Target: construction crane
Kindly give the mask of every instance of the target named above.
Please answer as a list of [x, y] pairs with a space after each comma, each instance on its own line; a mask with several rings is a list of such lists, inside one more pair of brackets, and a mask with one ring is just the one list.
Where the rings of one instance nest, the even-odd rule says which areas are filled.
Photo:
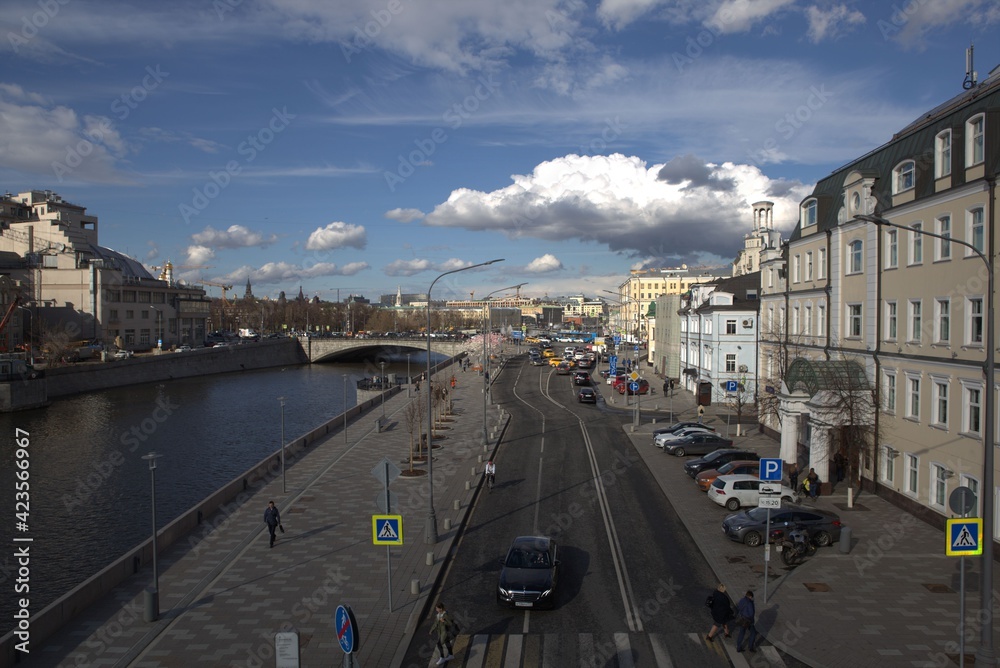
[[[0, 322], [0, 336], [8, 324], [14, 312], [19, 306], [21, 299], [20, 295], [16, 295], [10, 304], [10, 305]], [[7, 352], [6, 338], [0, 338], [0, 350]]]
[[220, 288], [222, 293], [222, 298], [224, 302], [227, 300], [227, 292], [233, 288], [233, 284], [227, 284], [205, 280], [200, 278], [198, 282], [199, 283], [212, 286]]

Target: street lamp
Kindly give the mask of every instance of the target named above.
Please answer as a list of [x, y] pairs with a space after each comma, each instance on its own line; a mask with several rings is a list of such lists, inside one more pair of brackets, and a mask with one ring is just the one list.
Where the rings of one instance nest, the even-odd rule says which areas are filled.
[[411, 391], [412, 379], [410, 373], [410, 363], [411, 353], [406, 353], [407, 361], [407, 396], [409, 399], [411, 395]]
[[284, 421], [284, 413], [285, 399], [283, 396], [278, 398], [280, 406], [281, 444], [281, 461], [282, 483], [283, 493], [287, 493], [285, 471], [285, 444]]
[[146, 600], [146, 622], [157, 621], [159, 614], [157, 550], [157, 538], [155, 496], [155, 479], [156, 459], [162, 456], [152, 451], [141, 458], [148, 461], [151, 475], [151, 506], [152, 528], [152, 552], [153, 588]]
[[382, 417], [385, 418], [385, 392], [386, 388], [385, 379], [385, 368], [386, 364], [383, 360], [379, 364], [381, 372], [379, 384], [380, 386], [382, 402]]
[[436, 525], [436, 518], [433, 500], [433, 462], [432, 449], [433, 415], [432, 390], [431, 376], [432, 372], [431, 357], [431, 318], [432, 290], [437, 281], [448, 275], [504, 261], [503, 259], [495, 259], [490, 261], [476, 264], [442, 273], [434, 279], [427, 292], [427, 325], [426, 336], [427, 370], [426, 375], [427, 389], [426, 393], [427, 401], [427, 427], [428, 497], [428, 513], [425, 529], [425, 544], [435, 544], [438, 540]]
[[[482, 443], [485, 447], [489, 443], [487, 435], [487, 418], [488, 396], [490, 384], [489, 381], [489, 353], [487, 345], [489, 335], [491, 331], [491, 310], [489, 304], [489, 298], [496, 293], [514, 289], [519, 289], [528, 283], [527, 282], [499, 289], [487, 294], [484, 299], [485, 303], [483, 314], [483, 377], [484, 381], [483, 396], [483, 432]], [[490, 314], [489, 328], [487, 328], [487, 313]]]
[[976, 665], [995, 665], [995, 656], [993, 646], [993, 619], [992, 596], [994, 537], [994, 490], [995, 391], [994, 387], [996, 338], [994, 309], [995, 293], [995, 281], [994, 268], [990, 259], [993, 255], [993, 233], [989, 234], [989, 257], [970, 243], [951, 237], [898, 224], [876, 215], [856, 215], [855, 219], [881, 226], [891, 227], [945, 240], [971, 249], [985, 264], [988, 274], [986, 347], [985, 356], [985, 422], [983, 429], [984, 468], [983, 475], [983, 524], [981, 541], [982, 551], [980, 618], [981, 627], [980, 644], [976, 654]]
[[161, 316], [162, 310], [154, 306], [149, 306], [152, 310], [156, 311], [157, 315], [157, 347], [162, 350], [162, 337]]
[[344, 408], [343, 412], [344, 420], [344, 439], [345, 447], [348, 443], [348, 435], [347, 430], [348, 424], [347, 383], [348, 375], [343, 373], [343, 386]]

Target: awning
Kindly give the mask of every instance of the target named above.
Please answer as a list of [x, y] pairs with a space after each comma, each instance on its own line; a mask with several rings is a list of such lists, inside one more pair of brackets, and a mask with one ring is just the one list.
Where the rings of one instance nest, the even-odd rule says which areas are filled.
[[697, 376], [698, 372], [696, 368], [687, 368], [682, 371], [683, 376], [684, 375], [693, 376]]

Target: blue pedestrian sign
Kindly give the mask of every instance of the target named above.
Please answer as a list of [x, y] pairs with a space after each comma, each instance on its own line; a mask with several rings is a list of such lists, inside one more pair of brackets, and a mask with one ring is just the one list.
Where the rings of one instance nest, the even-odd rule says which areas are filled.
[[947, 528], [946, 535], [947, 539], [946, 550], [946, 556], [977, 556], [982, 554], [982, 534], [983, 522], [982, 518], [956, 518], [947, 520]]
[[634, 352], [638, 353], [639, 351], [639, 347], [640, 346], [636, 345], [634, 347]]
[[337, 634], [339, 643], [343, 651], [347, 654], [354, 653], [359, 643], [357, 629], [357, 624], [353, 612], [349, 606], [342, 605], [337, 608], [335, 616], [335, 630]]
[[613, 377], [617, 374], [617, 361], [618, 359], [616, 355], [610, 355], [609, 358], [609, 375]]
[[738, 392], [739, 386], [739, 382], [734, 380], [730, 380], [725, 382], [725, 391], [728, 393], [733, 393]]
[[760, 460], [759, 479], [766, 482], [780, 482], [782, 478], [783, 461], [779, 458], [763, 458]]
[[639, 389], [639, 385], [638, 383], [633, 381], [629, 383], [629, 390], [634, 393], [637, 393]]
[[402, 522], [402, 517], [399, 515], [372, 515], [373, 544], [379, 545], [383, 544], [388, 545], [403, 545]]
[[620, 345], [621, 341], [621, 336], [616, 334], [613, 338], [614, 344], [616, 347]]

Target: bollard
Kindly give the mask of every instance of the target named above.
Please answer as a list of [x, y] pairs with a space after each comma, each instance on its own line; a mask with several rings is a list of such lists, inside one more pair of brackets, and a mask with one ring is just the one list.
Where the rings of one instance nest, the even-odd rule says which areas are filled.
[[420, 581], [416, 579], [412, 579], [410, 587], [410, 593], [413, 595], [420, 595]]
[[454, 510], [460, 510], [461, 508], [461, 501], [457, 499], [453, 501], [453, 506]]
[[472, 476], [476, 476], [477, 474], [477, 467], [471, 467], [471, 474]]
[[427, 566], [433, 566], [434, 564], [435, 559], [434, 554], [433, 552], [427, 552], [426, 554], [426, 558], [425, 562]]
[[477, 460], [478, 463], [482, 463], [483, 461], [483, 455], [478, 455]]
[[158, 592], [149, 587], [144, 590], [144, 620], [148, 623], [154, 622], [158, 620]]
[[[655, 418], [652, 419], [652, 424], [656, 424], [657, 423], [657, 419]], [[657, 409], [658, 411], [658, 406]]]
[[465, 490], [467, 491], [471, 490], [471, 483], [470, 481], [466, 481], [465, 484]]
[[851, 548], [852, 531], [850, 527], [842, 527], [840, 539], [840, 553], [849, 555]]
[[450, 518], [445, 518], [443, 521], [443, 527], [444, 531], [450, 531], [452, 527], [452, 522]]

